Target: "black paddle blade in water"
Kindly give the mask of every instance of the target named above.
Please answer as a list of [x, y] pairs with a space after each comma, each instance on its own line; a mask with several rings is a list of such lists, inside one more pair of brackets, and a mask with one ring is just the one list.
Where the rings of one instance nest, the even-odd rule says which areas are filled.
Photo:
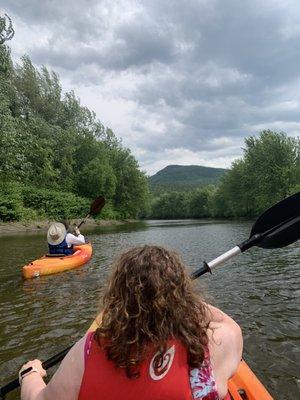
[[300, 192], [299, 192], [279, 202], [264, 212], [257, 220], [252, 228], [250, 237], [261, 236], [260, 240], [257, 241], [256, 246], [264, 248], [277, 248], [286, 246], [296, 241], [300, 238]]
[[98, 196], [91, 205], [89, 214], [95, 214], [99, 213], [104, 206], [105, 204], [105, 200], [102, 196]]

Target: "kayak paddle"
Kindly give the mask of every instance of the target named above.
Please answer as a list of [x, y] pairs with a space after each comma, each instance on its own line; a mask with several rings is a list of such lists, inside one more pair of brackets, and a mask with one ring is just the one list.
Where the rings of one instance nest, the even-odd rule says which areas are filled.
[[100, 196], [96, 198], [91, 205], [89, 213], [85, 216], [85, 218], [81, 221], [77, 227], [79, 230], [79, 228], [86, 220], [88, 218], [92, 215], [98, 214], [101, 211], [105, 204], [105, 199], [101, 196]]
[[[277, 248], [284, 247], [296, 241], [300, 238], [300, 191], [276, 204], [263, 213], [256, 221], [251, 229], [250, 238], [208, 263], [204, 262], [203, 266], [191, 275], [193, 280], [204, 274], [211, 271], [211, 269], [223, 263], [233, 257], [245, 251], [254, 246], [258, 246], [264, 248]], [[73, 345], [72, 345], [51, 358], [42, 363], [43, 368], [46, 370], [62, 360]], [[0, 388], [0, 400], [4, 400], [5, 395], [19, 386], [19, 380], [15, 379], [4, 386]], [[104, 206], [105, 202], [104, 198], [98, 197], [94, 202], [91, 207], [90, 213], [85, 217], [87, 218], [91, 213], [93, 205], [98, 200], [97, 205], [100, 209]], [[24, 371], [24, 374], [30, 371], [31, 367]], [[79, 226], [85, 221], [83, 220]]]
[[257, 219], [252, 228], [249, 239], [241, 243], [208, 263], [204, 262], [202, 267], [197, 270], [192, 274], [192, 278], [195, 279], [204, 274], [211, 271], [211, 269], [222, 264], [231, 258], [245, 251], [254, 246], [270, 249], [284, 247], [296, 241], [300, 238], [300, 192], [299, 192], [279, 202], [267, 210]]
[[[67, 348], [56, 355], [55, 355], [44, 362], [42, 363], [42, 367], [46, 370], [50, 368], [60, 362], [65, 357], [68, 352], [73, 346], [74, 345], [72, 345]], [[20, 378], [17, 378], [0, 388], [0, 400], [4, 400], [6, 394], [20, 386], [19, 379]], [[31, 366], [23, 371], [22, 370], [22, 374], [26, 374], [28, 372], [33, 368]]]

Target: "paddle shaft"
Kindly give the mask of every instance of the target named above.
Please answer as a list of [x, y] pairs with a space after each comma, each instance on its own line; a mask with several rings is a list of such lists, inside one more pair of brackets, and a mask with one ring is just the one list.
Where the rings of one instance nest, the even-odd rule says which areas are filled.
[[[274, 226], [266, 231], [262, 233], [258, 233], [252, 236], [248, 239], [236, 246], [222, 254], [208, 263], [205, 261], [203, 262], [203, 266], [192, 273], [192, 279], [195, 279], [202, 275], [206, 274], [207, 272], [211, 272], [212, 269], [224, 263], [234, 257], [240, 254], [254, 246], [260, 245], [261, 241], [262, 243], [266, 237], [270, 237], [274, 234], [278, 233], [284, 235], [285, 231], [294, 227], [297, 229], [300, 221], [300, 216], [295, 216]], [[300, 235], [298, 232], [297, 239]], [[284, 243], [281, 247], [286, 246]]]
[[104, 206], [105, 204], [105, 199], [101, 196], [100, 196], [96, 198], [91, 205], [89, 213], [85, 216], [85, 218], [81, 221], [77, 227], [79, 229], [82, 224], [85, 223], [86, 219], [90, 217], [92, 213], [93, 214], [96, 214], [100, 212]]
[[90, 217], [90, 213], [88, 213], [85, 217], [79, 224], [77, 227], [79, 229], [82, 224], [85, 223], [86, 219]]
[[[73, 345], [72, 345], [42, 363], [42, 367], [46, 370], [47, 370], [55, 365], [63, 359], [66, 355]], [[19, 379], [17, 378], [4, 386], [0, 388], [0, 399], [4, 399], [4, 396], [9, 392], [15, 389], [20, 386], [19, 381]], [[23, 375], [30, 371], [33, 367], [30, 367], [23, 371]]]

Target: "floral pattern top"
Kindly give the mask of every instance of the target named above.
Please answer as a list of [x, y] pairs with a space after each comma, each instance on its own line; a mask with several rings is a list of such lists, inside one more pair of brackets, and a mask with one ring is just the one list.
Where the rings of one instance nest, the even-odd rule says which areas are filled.
[[216, 384], [214, 377], [210, 360], [209, 352], [206, 351], [204, 360], [200, 368], [195, 368], [190, 370], [190, 382], [193, 398], [193, 399], [204, 400], [220, 400], [217, 389]]

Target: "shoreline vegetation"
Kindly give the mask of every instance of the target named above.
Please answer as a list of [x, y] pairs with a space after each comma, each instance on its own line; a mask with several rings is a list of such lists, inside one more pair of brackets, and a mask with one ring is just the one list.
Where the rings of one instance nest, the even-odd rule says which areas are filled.
[[[53, 220], [38, 220], [36, 221], [29, 221], [7, 222], [0, 222], [0, 237], [9, 236], [19, 235], [27, 233], [46, 233], [49, 227]], [[81, 231], [84, 235], [88, 231], [95, 229], [95, 228], [119, 226], [137, 222], [137, 220], [97, 220], [90, 218], [85, 221]], [[74, 219], [70, 221], [70, 226], [78, 224], [82, 219]]]

